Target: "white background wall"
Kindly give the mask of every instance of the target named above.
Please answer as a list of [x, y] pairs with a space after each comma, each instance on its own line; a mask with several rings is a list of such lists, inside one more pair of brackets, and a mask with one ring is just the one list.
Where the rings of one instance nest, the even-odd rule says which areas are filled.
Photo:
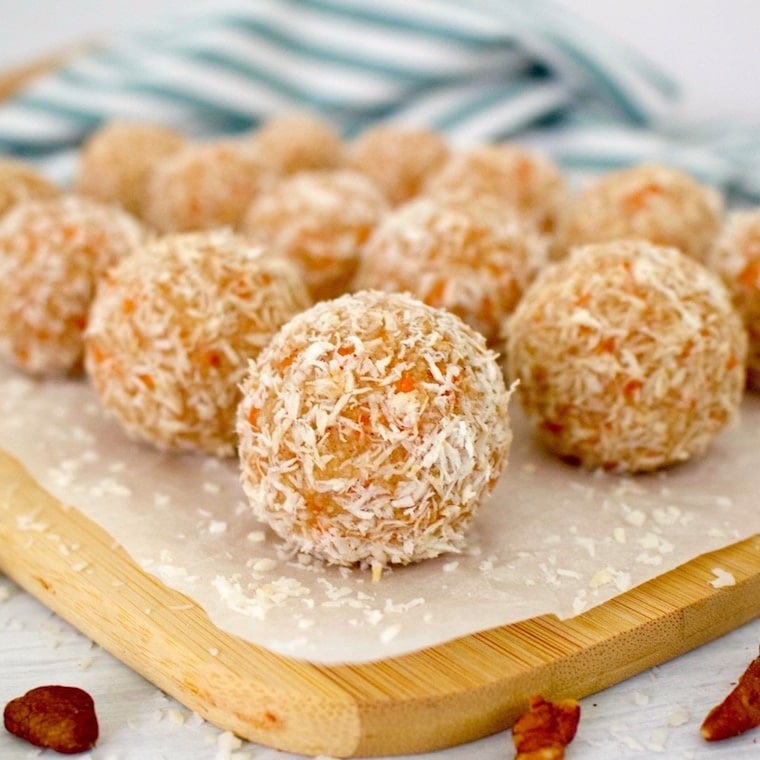
[[[554, 0], [615, 36], [624, 40], [673, 74], [687, 88], [683, 107], [687, 115], [697, 119], [718, 116], [745, 122], [760, 122], [760, 0]], [[0, 0], [0, 68], [21, 64], [30, 58], [91, 36], [149, 26], [162, 15], [185, 6], [194, 0]]]

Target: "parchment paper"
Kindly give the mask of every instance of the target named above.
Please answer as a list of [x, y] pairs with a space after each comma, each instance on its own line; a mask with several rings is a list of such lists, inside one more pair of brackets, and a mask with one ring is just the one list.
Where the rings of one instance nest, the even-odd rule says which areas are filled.
[[[514, 398], [511, 407], [514, 437], [509, 464], [491, 499], [480, 509], [465, 552], [386, 572], [377, 583], [365, 572], [280, 556], [277, 538], [251, 517], [238, 478], [237, 463], [190, 455], [167, 455], [126, 439], [117, 423], [106, 417], [86, 380], [39, 382], [0, 366], [0, 447], [19, 458], [43, 487], [102, 526], [147, 571], [199, 602], [217, 626], [278, 653], [324, 663], [371, 661], [436, 644], [469, 633], [551, 612], [566, 619], [697, 556], [760, 532], [760, 512], [756, 504], [760, 483], [760, 399], [745, 398], [740, 421], [716, 439], [705, 457], [663, 473], [636, 477], [586, 472], [555, 460], [536, 445]], [[716, 567], [714, 585], [732, 582], [729, 574]], [[41, 530], [30, 513], [26, 527]]]

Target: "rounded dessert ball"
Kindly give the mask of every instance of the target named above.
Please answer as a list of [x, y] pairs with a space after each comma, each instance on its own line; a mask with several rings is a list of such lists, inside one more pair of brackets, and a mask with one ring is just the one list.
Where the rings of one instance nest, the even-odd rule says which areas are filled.
[[226, 226], [236, 227], [247, 209], [257, 195], [273, 183], [277, 174], [250, 141], [230, 139], [190, 145], [157, 163], [150, 177], [145, 208], [145, 219], [161, 233], [200, 231]]
[[567, 207], [560, 220], [552, 252], [554, 258], [561, 258], [575, 245], [607, 241], [624, 238], [639, 238], [660, 245], [674, 246], [703, 263], [720, 229], [723, 210], [722, 199], [716, 191], [702, 184], [681, 170], [652, 164], [645, 164], [606, 174], [589, 184]]
[[552, 233], [567, 197], [567, 188], [564, 176], [558, 167], [549, 159], [509, 143], [491, 144], [454, 152], [440, 170], [431, 176], [424, 189], [425, 194], [433, 196], [473, 197], [492, 196], [536, 225], [539, 230], [545, 233]]
[[508, 409], [510, 395], [494, 355], [486, 346], [482, 337], [449, 312], [434, 309], [406, 295], [364, 291], [319, 303], [288, 322], [257, 357], [242, 384], [243, 394], [237, 421], [242, 482], [255, 516], [267, 523], [291, 550], [309, 554], [338, 565], [369, 565], [375, 570], [392, 563], [407, 564], [462, 548], [467, 527], [506, 465], [511, 438]]
[[155, 164], [175, 153], [185, 144], [185, 138], [175, 130], [161, 125], [146, 123], [114, 122], [105, 125], [96, 130], [85, 143], [81, 151], [77, 179], [77, 191], [103, 201], [117, 203], [138, 217], [144, 216], [148, 180]]
[[83, 349], [83, 334], [97, 283], [109, 267], [141, 244], [145, 236], [144, 228], [136, 219], [118, 207], [71, 195], [62, 195], [54, 199], [22, 201], [0, 219], [0, 355], [21, 369], [36, 375], [61, 375], [80, 371]]
[[241, 226], [242, 232], [291, 260], [300, 268], [313, 298], [319, 300], [335, 297], [346, 291], [354, 275], [362, 248], [370, 234], [386, 214], [389, 207], [383, 195], [371, 181], [359, 173], [347, 170], [303, 172], [284, 179], [259, 197], [248, 210]]
[[152, 241], [111, 269], [97, 291], [86, 336], [85, 366], [104, 408], [119, 421], [128, 435], [165, 450], [202, 452], [218, 456], [233, 456], [235, 449], [235, 410], [240, 397], [238, 385], [246, 371], [248, 359], [255, 357], [285, 321], [312, 304], [298, 271], [286, 261], [266, 256], [260, 248], [224, 229], [196, 233], [172, 234]]
[[653, 470], [684, 461], [702, 453], [716, 434], [735, 417], [743, 394], [747, 335], [722, 283], [705, 266], [672, 247], [656, 246], [645, 241], [617, 241], [578, 247], [567, 258], [544, 269], [529, 288], [508, 323], [506, 358], [508, 376], [519, 381], [518, 400], [548, 448], [562, 457], [590, 468], [606, 468], [635, 472]]
[[21, 201], [53, 198], [61, 194], [59, 188], [31, 166], [19, 161], [0, 157], [0, 217]]
[[713, 249], [708, 256], [707, 263], [722, 279], [731, 292], [734, 304], [743, 320], [748, 332], [749, 346], [747, 362], [747, 388], [754, 391], [760, 390], [760, 208], [733, 212], [729, 215]]
[[339, 135], [327, 121], [315, 115], [306, 113], [289, 113], [275, 116], [271, 118], [254, 131], [253, 140], [260, 151], [279, 173], [288, 174], [304, 171], [338, 168], [342, 160], [343, 147]]
[[526, 287], [546, 261], [546, 243], [535, 229], [488, 199], [470, 200], [466, 203], [421, 197], [395, 208], [375, 230], [363, 250], [354, 284], [355, 289], [373, 289], [408, 292], [431, 306], [447, 308], [484, 335], [491, 344], [500, 337], [503, 320], [513, 310]]
[[439, 169], [449, 155], [449, 146], [441, 135], [429, 129], [389, 124], [385, 124], [365, 130], [346, 147], [346, 166], [361, 172], [374, 181], [392, 204], [397, 205], [418, 195], [430, 175]]

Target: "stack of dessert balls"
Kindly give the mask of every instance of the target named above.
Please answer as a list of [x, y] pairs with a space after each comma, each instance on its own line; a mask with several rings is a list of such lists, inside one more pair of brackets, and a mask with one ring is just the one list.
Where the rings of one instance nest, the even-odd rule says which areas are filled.
[[460, 148], [432, 129], [384, 123], [347, 140], [319, 115], [299, 113], [275, 115], [248, 133], [199, 141], [162, 125], [120, 122], [101, 126], [83, 145], [74, 188], [57, 188], [27, 164], [0, 160], [0, 356], [16, 368], [40, 378], [84, 375], [109, 415], [129, 438], [164, 451], [236, 458], [253, 515], [270, 526], [288, 551], [308, 553], [329, 563], [375, 568], [408, 564], [463, 548], [469, 526], [507, 465], [512, 435], [509, 411], [512, 392], [546, 451], [580, 467], [634, 473], [657, 470], [698, 458], [737, 415], [744, 391], [760, 389], [760, 210], [727, 214], [719, 193], [678, 168], [645, 164], [608, 172], [576, 189], [552, 160], [511, 142]]

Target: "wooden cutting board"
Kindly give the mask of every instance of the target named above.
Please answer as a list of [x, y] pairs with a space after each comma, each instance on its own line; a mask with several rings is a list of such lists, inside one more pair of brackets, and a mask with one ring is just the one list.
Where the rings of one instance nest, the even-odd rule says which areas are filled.
[[[362, 665], [320, 666], [274, 654], [216, 628], [195, 602], [143, 572], [104, 530], [73, 508], [67, 508], [39, 486], [18, 461], [0, 449], [0, 570], [114, 656], [212, 723], [251, 741], [291, 752], [342, 757], [402, 754], [432, 751], [473, 740], [508, 728], [534, 693], [554, 698], [587, 696], [707, 642], [760, 615], [760, 536], [709, 553], [569, 620], [544, 616], [478, 633], [411, 654]], [[84, 43], [0, 76], [0, 101], [41, 73], [49, 72], [94, 43]], [[716, 566], [734, 575], [736, 585], [713, 588]]]
[[[216, 628], [197, 604], [142, 571], [106, 532], [75, 509], [63, 505], [41, 488], [17, 460], [0, 450], [0, 569], [35, 597], [148, 680], [215, 725], [257, 743], [297, 753], [343, 757], [417, 753], [448, 747], [506, 729], [525, 707], [529, 696], [541, 693], [547, 698], [584, 697], [715, 638], [760, 614], [760, 535], [705, 555], [567, 621], [544, 616], [478, 633], [418, 652], [367, 664], [320, 666], [274, 654]], [[736, 584], [715, 589], [714, 567], [733, 574]]]

